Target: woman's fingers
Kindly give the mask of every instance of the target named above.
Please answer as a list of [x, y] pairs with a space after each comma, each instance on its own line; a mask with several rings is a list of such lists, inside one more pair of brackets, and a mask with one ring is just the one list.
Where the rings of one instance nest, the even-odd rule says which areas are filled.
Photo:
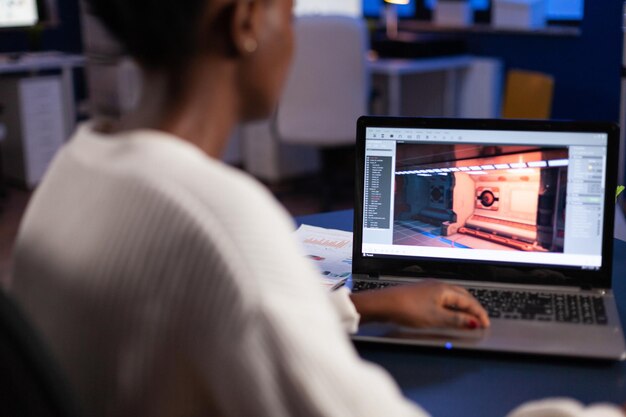
[[446, 291], [444, 295], [444, 307], [453, 310], [457, 312], [469, 314], [469, 315], [478, 320], [476, 327], [488, 327], [490, 323], [489, 318], [487, 313], [480, 303], [472, 296], [468, 293], [460, 292], [454, 289], [450, 289], [450, 291]]
[[480, 327], [479, 319], [475, 316], [471, 314], [461, 311], [451, 310], [447, 310], [442, 311], [440, 317], [442, 321], [443, 326], [448, 328], [471, 329], [476, 329]]

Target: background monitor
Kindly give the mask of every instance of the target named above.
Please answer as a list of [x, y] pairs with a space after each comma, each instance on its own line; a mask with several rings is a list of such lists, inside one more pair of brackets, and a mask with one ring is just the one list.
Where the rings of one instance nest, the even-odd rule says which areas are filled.
[[40, 18], [39, 9], [37, 0], [0, 0], [0, 29], [11, 28], [27, 27], [35, 25], [39, 22]]
[[[582, 20], [584, 13], [584, 0], [546, 0], [546, 19], [554, 21], [577, 21]], [[436, 5], [437, 0], [413, 0], [407, 5], [402, 5], [398, 6], [398, 16], [406, 18], [413, 18], [417, 17], [417, 4], [423, 10], [432, 11]], [[377, 18], [381, 16], [384, 5], [384, 0], [363, 0], [363, 16], [370, 18]], [[477, 12], [486, 12], [490, 9], [490, 0], [469, 0], [473, 10]]]
[[[363, 10], [363, 16], [369, 18], [377, 18], [383, 15], [383, 11], [385, 6], [384, 0], [362, 0]], [[415, 0], [406, 5], [397, 5], [397, 11], [398, 17], [405, 18], [416, 18], [416, 2]]]
[[546, 6], [546, 17], [550, 20], [560, 20], [571, 21], [582, 20], [584, 13], [584, 0], [548, 0]]

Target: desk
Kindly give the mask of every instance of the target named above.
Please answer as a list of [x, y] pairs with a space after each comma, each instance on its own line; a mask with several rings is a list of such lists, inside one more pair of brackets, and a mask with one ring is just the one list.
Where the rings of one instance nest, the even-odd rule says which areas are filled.
[[383, 75], [387, 76], [388, 82], [388, 115], [395, 116], [401, 116], [402, 91], [401, 80], [402, 76], [409, 75], [414, 75], [432, 72], [445, 72], [445, 83], [443, 95], [444, 107], [444, 112], [443, 116], [451, 117], [456, 116], [457, 112], [455, 105], [456, 101], [456, 93], [459, 75], [457, 70], [469, 67], [472, 61], [472, 57], [463, 55], [437, 58], [421, 59], [377, 59], [368, 63], [368, 67], [372, 75]]
[[[499, 114], [499, 104], [501, 92], [501, 79], [502, 63], [496, 59], [476, 57], [469, 55], [455, 55], [430, 58], [404, 59], [377, 59], [368, 61], [368, 69], [373, 77], [378, 76], [386, 77], [387, 106], [385, 114], [392, 116], [429, 116], [452, 117], [480, 117], [484, 118], [495, 117]], [[412, 110], [410, 115], [403, 111], [403, 103], [407, 97], [403, 85], [403, 78], [418, 76], [431, 73], [443, 73], [444, 79], [443, 84], [440, 88], [442, 107], [441, 113], [427, 114], [422, 113], [423, 109]], [[420, 97], [420, 101], [431, 101], [436, 98], [432, 95], [438, 90], [431, 87], [424, 91], [409, 91], [412, 95]]]
[[[556, 396], [565, 396], [574, 398], [585, 403], [607, 401], [620, 404], [626, 402], [626, 363], [608, 363], [556, 358], [520, 357], [512, 355], [498, 355], [472, 352], [452, 351], [359, 343], [356, 347], [363, 358], [381, 365], [395, 378], [405, 395], [422, 406], [435, 417], [504, 417], [506, 413], [521, 403], [530, 400]], [[615, 239], [614, 258], [613, 274], [614, 288], [622, 323], [626, 323], [626, 262], [626, 242]], [[352, 210], [298, 217], [297, 223], [352, 231]]]
[[[420, 116], [448, 116], [470, 118], [493, 118], [499, 115], [502, 81], [502, 63], [499, 59], [466, 55], [410, 59], [379, 59], [368, 61], [368, 69], [371, 83], [377, 85], [381, 93], [380, 107], [377, 99], [371, 100], [372, 114], [385, 115]], [[241, 125], [241, 152], [244, 166], [249, 173], [267, 182], [276, 182], [286, 178], [295, 177], [315, 172], [319, 167], [316, 149], [281, 144], [275, 139], [269, 120]]]

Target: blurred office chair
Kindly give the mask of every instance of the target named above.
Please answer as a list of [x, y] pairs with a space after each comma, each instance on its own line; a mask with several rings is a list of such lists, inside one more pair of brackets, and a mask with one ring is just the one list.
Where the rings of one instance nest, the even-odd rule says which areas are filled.
[[311, 146], [317, 147], [321, 151], [322, 201], [323, 210], [327, 208], [330, 201], [330, 186], [332, 150], [341, 147], [352, 147], [355, 143], [357, 117], [367, 113], [368, 102], [370, 91], [370, 79], [367, 65], [366, 54], [369, 48], [369, 41], [365, 22], [359, 18], [344, 16], [311, 15], [298, 18], [295, 24], [296, 50], [291, 71], [272, 123], [272, 129], [278, 141], [285, 144]]
[[15, 303], [4, 292], [0, 290], [0, 415], [7, 417], [77, 417], [79, 414], [71, 396], [66, 382], [43, 342]]
[[512, 69], [507, 72], [502, 113], [502, 118], [533, 119], [550, 119], [551, 113], [554, 84], [554, 80], [552, 76], [541, 72]]

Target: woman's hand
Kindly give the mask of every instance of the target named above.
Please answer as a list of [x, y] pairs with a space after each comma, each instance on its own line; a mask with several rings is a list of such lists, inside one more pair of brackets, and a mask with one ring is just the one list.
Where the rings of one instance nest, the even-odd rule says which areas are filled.
[[398, 324], [412, 327], [453, 328], [475, 329], [488, 327], [490, 323], [487, 313], [477, 300], [463, 288], [431, 280], [427, 280], [416, 284], [408, 285], [401, 285], [378, 290], [358, 292], [350, 296], [361, 317], [361, 322], [376, 321], [394, 322]]

